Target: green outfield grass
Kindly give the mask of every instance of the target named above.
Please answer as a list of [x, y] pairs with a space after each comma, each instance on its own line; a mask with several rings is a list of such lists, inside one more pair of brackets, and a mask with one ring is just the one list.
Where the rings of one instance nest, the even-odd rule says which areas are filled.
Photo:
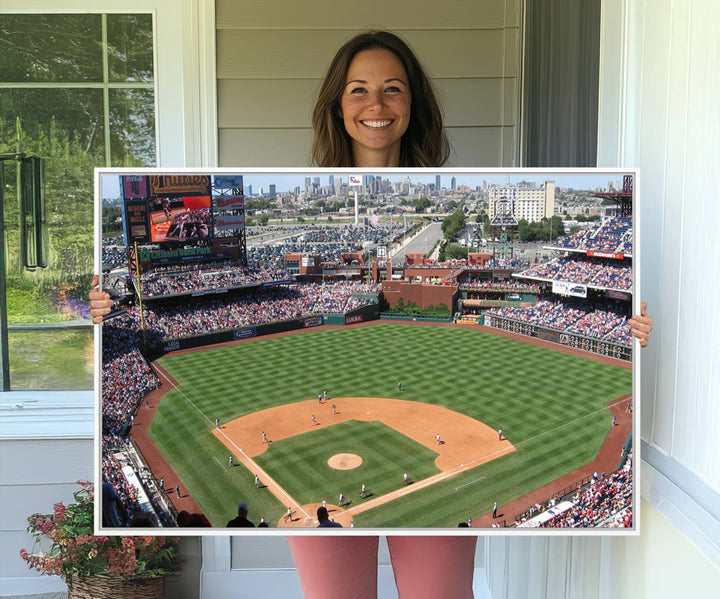
[[[287, 509], [266, 489], [254, 489], [253, 474], [241, 466], [227, 469], [227, 450], [211, 433], [216, 417], [225, 422], [267, 407], [315, 398], [325, 388], [332, 397], [355, 396], [390, 397], [441, 405], [476, 418], [494, 429], [502, 428], [518, 451], [433, 486], [356, 516], [356, 526], [456, 526], [458, 521], [490, 511], [494, 500], [501, 504], [523, 495], [593, 460], [610, 428], [609, 401], [631, 392], [631, 371], [474, 329], [379, 323], [374, 326], [342, 329], [321, 329], [161, 359], [160, 364], [179, 382], [179, 388], [165, 395], [151, 424], [150, 435], [214, 525], [222, 525], [234, 516], [238, 501], [249, 503], [251, 520], [263, 515], [272, 523]], [[341, 489], [352, 498], [359, 479], [321, 470], [320, 462], [330, 446], [357, 453], [374, 450], [373, 434], [388, 440], [404, 454], [428, 452], [427, 470], [419, 463], [411, 471], [416, 481], [434, 471], [433, 453], [379, 424], [376, 434], [368, 423], [344, 423], [273, 444], [261, 463], [301, 503], [327, 498], [332, 504]], [[392, 485], [405, 468], [392, 455], [376, 460], [363, 473], [377, 497], [386, 478]], [[403, 391], [398, 393], [397, 382], [402, 379]], [[346, 425], [353, 426], [353, 434], [343, 430]], [[340, 489], [345, 480], [354, 487]]]

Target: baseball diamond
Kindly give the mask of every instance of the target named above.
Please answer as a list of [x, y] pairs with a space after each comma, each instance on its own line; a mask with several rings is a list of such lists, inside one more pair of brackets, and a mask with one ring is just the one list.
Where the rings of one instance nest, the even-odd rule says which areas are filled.
[[[131, 432], [154, 472], [170, 467], [188, 492], [176, 507], [201, 509], [215, 526], [223, 526], [240, 500], [248, 503], [251, 513], [274, 524], [313, 526], [314, 510], [325, 498], [332, 518], [355, 527], [452, 527], [472, 516], [475, 525], [491, 525], [483, 518], [497, 501], [502, 507], [541, 490], [549, 496], [552, 488], [592, 468], [604, 442], [613, 436], [613, 447], [630, 428], [626, 417], [611, 431], [610, 416], [621, 412], [613, 407], [631, 392], [631, 372], [627, 363], [479, 327], [382, 321], [342, 327], [323, 327], [174, 352], [155, 362], [164, 384], [154, 395], [163, 399], [148, 415], [153, 421], [136, 423]], [[343, 452], [360, 456], [362, 465], [346, 470], [329, 467], [328, 459]], [[413, 483], [402, 486], [403, 471], [410, 473]], [[349, 499], [344, 506], [336, 506], [340, 491]], [[373, 492], [361, 498], [359, 492], [363, 483]], [[283, 518], [290, 504], [295, 511], [289, 522]], [[229, 452], [237, 465], [225, 469]], [[257, 473], [261, 479], [260, 489], [253, 484]], [[497, 430], [503, 428], [503, 441], [498, 440]]]

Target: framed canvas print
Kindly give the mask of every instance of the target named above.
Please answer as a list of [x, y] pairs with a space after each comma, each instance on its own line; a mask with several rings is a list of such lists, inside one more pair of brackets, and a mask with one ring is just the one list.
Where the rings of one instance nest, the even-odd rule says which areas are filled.
[[398, 529], [413, 534], [635, 534], [638, 530], [636, 453], [637, 353], [627, 320], [639, 310], [636, 258], [638, 171], [598, 169], [96, 169], [96, 265], [113, 307], [97, 330], [97, 479], [103, 483], [103, 502], [97, 502], [96, 525], [102, 532], [129, 534], [146, 527], [156, 534], [311, 534], [317, 528], [333, 528], [332, 534], [371, 534]]

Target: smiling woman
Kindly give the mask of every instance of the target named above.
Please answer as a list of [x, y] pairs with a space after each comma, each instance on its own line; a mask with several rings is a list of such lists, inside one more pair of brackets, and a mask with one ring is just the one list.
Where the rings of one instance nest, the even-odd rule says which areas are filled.
[[346, 131], [351, 138], [352, 151], [356, 162], [361, 162], [380, 167], [385, 167], [399, 163], [400, 157], [401, 140], [408, 127], [411, 109], [411, 95], [405, 70], [399, 59], [389, 50], [377, 49], [363, 51], [357, 54], [350, 64], [347, 75], [347, 83], [340, 102], [341, 114]]
[[443, 129], [442, 114], [431, 83], [425, 71], [407, 44], [397, 36], [387, 31], [372, 31], [355, 36], [339, 49], [329, 67], [321, 87], [313, 112], [312, 120], [314, 131], [312, 158], [316, 165], [326, 167], [368, 166], [433, 167], [442, 166], [449, 157], [449, 145]]

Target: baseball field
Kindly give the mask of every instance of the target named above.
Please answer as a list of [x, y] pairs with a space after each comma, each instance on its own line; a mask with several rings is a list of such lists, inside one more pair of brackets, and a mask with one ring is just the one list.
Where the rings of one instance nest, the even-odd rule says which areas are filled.
[[[523, 496], [594, 460], [611, 427], [610, 402], [631, 393], [631, 371], [612, 364], [472, 328], [379, 322], [366, 326], [323, 328], [243, 341], [232, 345], [170, 355], [158, 360], [164, 394], [153, 417], [148, 433], [193, 499], [215, 526], [222, 526], [235, 515], [239, 501], [249, 504], [251, 520], [257, 522], [261, 515], [273, 526], [314, 526], [314, 508], [325, 498], [333, 518], [356, 527], [451, 527]], [[360, 496], [363, 483], [370, 492]], [[411, 484], [402, 483], [406, 471]], [[346, 499], [338, 506], [341, 491]]]

